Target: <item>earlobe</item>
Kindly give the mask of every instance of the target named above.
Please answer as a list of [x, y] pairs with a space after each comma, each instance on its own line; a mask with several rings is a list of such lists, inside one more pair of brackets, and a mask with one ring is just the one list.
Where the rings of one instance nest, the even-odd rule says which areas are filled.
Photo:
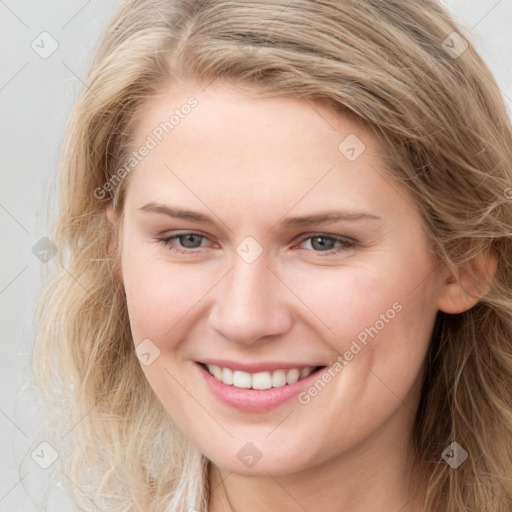
[[438, 303], [438, 309], [444, 313], [453, 314], [461, 313], [468, 310], [478, 303], [481, 298], [487, 294], [490, 288], [491, 282], [497, 268], [497, 259], [495, 253], [491, 249], [482, 252], [472, 259], [459, 267], [446, 272], [442, 290], [439, 296]]

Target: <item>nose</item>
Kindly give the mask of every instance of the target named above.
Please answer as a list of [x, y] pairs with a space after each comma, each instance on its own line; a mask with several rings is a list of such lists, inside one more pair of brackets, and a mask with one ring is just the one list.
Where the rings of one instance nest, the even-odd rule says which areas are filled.
[[211, 327], [227, 339], [237, 343], [249, 345], [256, 343], [263, 338], [284, 334], [292, 327], [292, 314], [288, 302], [290, 293], [282, 283], [267, 266], [266, 261], [263, 257], [258, 258], [255, 262], [249, 263], [235, 255], [233, 266], [216, 288], [215, 302], [210, 311], [209, 322]]

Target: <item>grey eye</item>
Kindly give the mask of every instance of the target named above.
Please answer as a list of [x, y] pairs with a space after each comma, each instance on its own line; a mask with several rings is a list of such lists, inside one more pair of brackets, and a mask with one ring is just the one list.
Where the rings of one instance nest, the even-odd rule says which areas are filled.
[[176, 237], [184, 248], [193, 248], [200, 247], [201, 245], [202, 240], [204, 237], [200, 235], [191, 233], [190, 234], [180, 235]]
[[311, 237], [311, 245], [313, 249], [321, 251], [324, 250], [329, 250], [333, 249], [336, 243], [336, 240], [332, 238], [324, 236], [318, 236], [314, 237]]

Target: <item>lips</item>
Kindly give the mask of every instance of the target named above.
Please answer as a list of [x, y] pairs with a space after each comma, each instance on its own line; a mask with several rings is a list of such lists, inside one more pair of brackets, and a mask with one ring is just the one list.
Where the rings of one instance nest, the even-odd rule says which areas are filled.
[[[310, 385], [320, 374], [327, 367], [296, 364], [282, 363], [243, 365], [229, 361], [209, 360], [205, 362], [194, 362], [199, 374], [211, 394], [221, 402], [231, 407], [244, 412], [261, 413], [269, 411], [287, 403]], [[271, 382], [277, 386], [269, 386]]]

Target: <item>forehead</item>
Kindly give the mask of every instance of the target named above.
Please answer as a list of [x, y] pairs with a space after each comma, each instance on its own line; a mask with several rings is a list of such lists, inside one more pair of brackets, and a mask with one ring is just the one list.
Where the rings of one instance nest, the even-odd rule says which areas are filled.
[[228, 147], [236, 142], [245, 142], [244, 152], [250, 151], [251, 147], [271, 137], [280, 148], [299, 152], [298, 144], [307, 138], [309, 150], [313, 148], [337, 150], [341, 139], [350, 134], [356, 134], [365, 139], [366, 149], [375, 152], [383, 152], [374, 136], [354, 116], [337, 112], [327, 103], [277, 95], [257, 89], [253, 86], [237, 86], [229, 83], [217, 81], [205, 87], [178, 85], [164, 89], [145, 103], [139, 111], [134, 128], [135, 137], [140, 143], [145, 136], [152, 134], [160, 142], [164, 139], [172, 139], [174, 145], [186, 143], [189, 132], [193, 131], [197, 137], [192, 142], [196, 147], [223, 142], [219, 148]]
[[383, 200], [386, 183], [380, 174], [384, 173], [382, 157], [384, 149], [376, 137], [360, 123], [335, 111], [325, 104], [293, 98], [262, 96], [250, 90], [244, 91], [225, 84], [212, 84], [204, 90], [191, 86], [173, 87], [150, 100], [139, 113], [134, 129], [134, 150], [150, 142], [151, 148], [137, 166], [129, 186], [150, 200], [162, 201], [179, 193], [198, 204], [201, 199], [239, 206], [243, 204], [254, 211], [278, 206], [282, 209], [292, 208], [295, 203], [305, 208], [321, 201], [325, 207], [337, 207], [343, 197], [343, 207], [354, 209], [372, 203], [377, 205]]

